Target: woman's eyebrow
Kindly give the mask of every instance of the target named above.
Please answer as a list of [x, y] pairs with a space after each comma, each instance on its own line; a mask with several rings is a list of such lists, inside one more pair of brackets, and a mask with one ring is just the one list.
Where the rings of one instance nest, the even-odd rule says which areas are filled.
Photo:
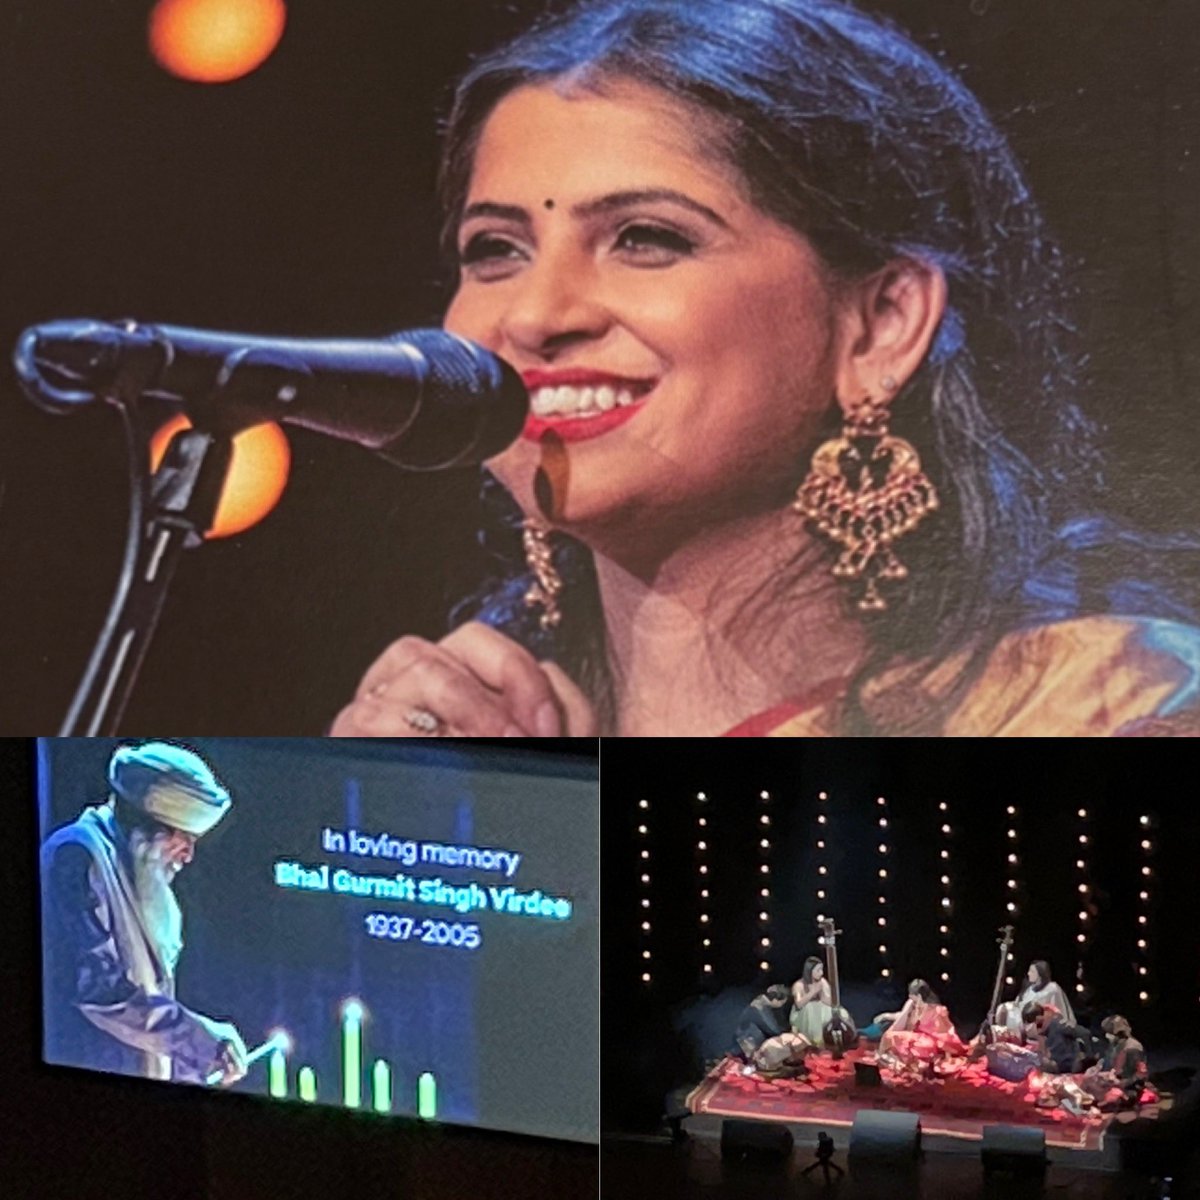
[[504, 220], [527, 225], [532, 222], [528, 211], [519, 206], [501, 204], [489, 201], [479, 201], [469, 204], [464, 210], [460, 221], [464, 222], [473, 218], [486, 217]]
[[[683, 193], [670, 188], [651, 188], [619, 191], [573, 205], [571, 211], [572, 215], [585, 218], [643, 204], [662, 202], [673, 203], [696, 213], [725, 230], [729, 224], [714, 210]], [[501, 204], [493, 201], [478, 201], [470, 204], [463, 210], [462, 221], [483, 217], [503, 220], [524, 225], [532, 224], [528, 210], [516, 205]]]
[[648, 203], [669, 202], [685, 208], [703, 217], [722, 228], [728, 228], [727, 222], [715, 211], [684, 193], [668, 188], [650, 188], [622, 191], [608, 194], [594, 200], [582, 202], [572, 207], [573, 215], [587, 217]]

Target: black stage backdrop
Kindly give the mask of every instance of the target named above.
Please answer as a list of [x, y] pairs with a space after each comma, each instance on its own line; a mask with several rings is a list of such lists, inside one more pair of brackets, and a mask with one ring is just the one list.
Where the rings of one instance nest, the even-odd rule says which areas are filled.
[[[603, 1104], [606, 1124], [617, 1129], [657, 1119], [668, 1089], [700, 1078], [704, 1060], [729, 1050], [740, 1007], [772, 981], [792, 984], [809, 954], [818, 954], [816, 917], [821, 912], [838, 920], [843, 997], [860, 1025], [899, 1005], [908, 979], [927, 978], [968, 1037], [986, 1012], [998, 960], [997, 929], [1010, 921], [1016, 926], [1011, 975], [1017, 982], [1031, 959], [1047, 958], [1086, 1023], [1123, 1011], [1150, 1048], [1200, 1043], [1200, 914], [1194, 882], [1200, 849], [1185, 748], [1181, 743], [1050, 741], [688, 742], [674, 750], [609, 739], [604, 750]], [[1087, 992], [1074, 990], [1081, 951]], [[1079, 883], [1088, 886], [1089, 906], [1080, 905]], [[940, 901], [948, 892], [952, 904], [947, 921]]]
[[[262, 68], [233, 85], [199, 86], [168, 78], [145, 53], [146, 0], [10, 0], [0, 11], [0, 104], [4, 110], [0, 346], [10, 346], [23, 326], [61, 316], [120, 316], [250, 332], [370, 335], [437, 321], [446, 295], [437, 259], [433, 186], [437, 117], [470, 54], [525, 26], [542, 0], [292, 0], [283, 42]], [[1095, 410], [1108, 424], [1121, 509], [1153, 526], [1196, 525], [1194, 397], [1200, 372], [1197, 289], [1200, 230], [1193, 219], [1200, 154], [1200, 23], [1189, 0], [875, 0], [865, 6], [893, 16], [961, 72], [1010, 135], [1052, 222], [1077, 264], [1082, 329], [1091, 346]], [[468, 474], [415, 480], [357, 450], [296, 433], [290, 489], [262, 526], [188, 556], [123, 728], [249, 735], [319, 733], [349, 696], [365, 664], [400, 632], [436, 635], [474, 560], [475, 480]], [[95, 635], [115, 578], [125, 508], [120, 440], [114, 415], [100, 410], [57, 421], [33, 409], [0, 370], [4, 438], [0, 454], [0, 659], [6, 666], [0, 730], [43, 733], [58, 725]]]

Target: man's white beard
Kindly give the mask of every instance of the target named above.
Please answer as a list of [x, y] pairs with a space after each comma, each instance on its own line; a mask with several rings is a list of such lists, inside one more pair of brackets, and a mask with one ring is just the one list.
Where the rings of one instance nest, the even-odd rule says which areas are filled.
[[172, 883], [176, 870], [164, 857], [162, 844], [158, 838], [148, 838], [140, 831], [135, 831], [131, 839], [131, 848], [134, 867], [134, 882], [145, 926], [162, 960], [172, 976], [182, 948], [182, 920], [181, 911], [172, 889]]

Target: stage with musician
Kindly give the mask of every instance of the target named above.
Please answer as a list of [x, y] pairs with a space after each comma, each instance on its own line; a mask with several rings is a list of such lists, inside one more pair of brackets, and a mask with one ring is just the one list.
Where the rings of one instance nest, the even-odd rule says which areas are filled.
[[1106, 1129], [1122, 1114], [1154, 1120], [1160, 1113], [1160, 1096], [1150, 1082], [1145, 1051], [1124, 1015], [1104, 1017], [1099, 1037], [1077, 1022], [1070, 1001], [1044, 960], [1030, 965], [1015, 1000], [1000, 1001], [1015, 932], [1011, 924], [1000, 929], [997, 972], [990, 1006], [978, 1030], [969, 1038], [960, 1033], [947, 1007], [925, 979], [912, 978], [900, 1009], [876, 1014], [860, 1027], [841, 999], [837, 951], [839, 929], [831, 918], [821, 919], [817, 940], [825, 953], [808, 958], [793, 985], [773, 984], [751, 1001], [739, 1016], [731, 1047], [685, 1097], [691, 1113], [824, 1126], [851, 1126], [860, 1108], [919, 1113], [924, 1136], [981, 1140], [985, 1127], [996, 1122], [1043, 1129], [1047, 1144], [1060, 1150], [1101, 1152]]
[[980, 1155], [989, 1138], [1034, 1134], [1051, 1162], [1110, 1172], [1195, 1142], [1200, 1126], [1200, 984], [1195, 961], [1195, 918], [1181, 904], [1200, 856], [1200, 830], [1182, 812], [1154, 799], [1158, 762], [1142, 748], [1096, 747], [1092, 771], [1080, 773], [1077, 749], [1061, 743], [1015, 750], [982, 743], [880, 747], [813, 744], [691, 747], [685, 763], [628, 751], [605, 761], [605, 1112], [610, 1129], [721, 1135], [732, 1125], [787, 1126], [799, 1147], [830, 1135], [842, 1153], [865, 1115], [901, 1117], [918, 1127], [924, 1151]]

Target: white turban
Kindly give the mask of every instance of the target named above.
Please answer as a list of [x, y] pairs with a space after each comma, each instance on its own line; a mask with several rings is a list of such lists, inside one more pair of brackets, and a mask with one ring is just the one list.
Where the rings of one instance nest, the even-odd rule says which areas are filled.
[[231, 797], [206, 764], [197, 754], [180, 746], [160, 741], [120, 746], [112, 756], [108, 770], [109, 783], [114, 794], [163, 824], [198, 837], [212, 829], [231, 807]]

